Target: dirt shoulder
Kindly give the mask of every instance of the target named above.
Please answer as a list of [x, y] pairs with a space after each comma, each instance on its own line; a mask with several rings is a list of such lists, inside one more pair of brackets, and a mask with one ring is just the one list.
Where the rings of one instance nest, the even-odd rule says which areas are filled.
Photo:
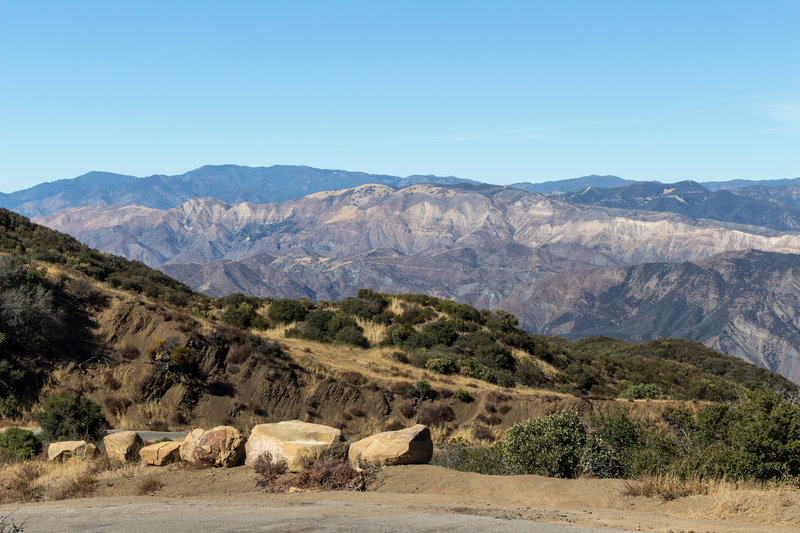
[[[661, 499], [623, 496], [625, 481], [590, 479], [566, 480], [532, 476], [489, 476], [458, 472], [428, 465], [393, 467], [382, 470], [368, 492], [358, 493], [329, 492], [297, 492], [285, 494], [266, 494], [255, 489], [256, 474], [249, 468], [191, 470], [174, 465], [166, 468], [131, 466], [102, 473], [98, 477], [93, 495], [89, 498], [29, 504], [8, 504], [0, 507], [0, 513], [19, 508], [24, 511], [119, 505], [139, 505], [146, 503], [217, 505], [284, 507], [313, 504], [355, 515], [377, 509], [386, 515], [431, 514], [453, 514], [615, 529], [667, 532], [673, 531], [758, 532], [796, 531], [800, 523], [800, 491], [751, 489], [726, 490], [704, 496], [694, 496], [666, 502]], [[150, 495], [139, 496], [141, 481], [150, 476], [157, 476], [164, 486]], [[52, 499], [46, 486], [42, 492], [43, 500]]]

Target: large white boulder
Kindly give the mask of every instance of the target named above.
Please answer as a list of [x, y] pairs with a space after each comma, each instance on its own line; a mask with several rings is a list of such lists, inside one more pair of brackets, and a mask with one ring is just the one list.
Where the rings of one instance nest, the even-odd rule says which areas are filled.
[[334, 452], [337, 445], [343, 445], [341, 430], [323, 425], [294, 420], [275, 423], [255, 425], [245, 447], [246, 451], [246, 457], [245, 464], [252, 467], [259, 456], [269, 452], [274, 462], [285, 458], [288, 470], [296, 472], [302, 470], [306, 464]]
[[348, 453], [348, 459], [355, 466], [370, 464], [381, 465], [425, 464], [431, 460], [433, 453], [433, 444], [429, 429], [424, 425], [418, 424], [412, 427], [396, 431], [387, 431], [370, 436], [351, 444]]
[[106, 455], [110, 458], [125, 463], [138, 461], [139, 457], [139, 451], [144, 445], [143, 441], [137, 432], [133, 431], [123, 431], [109, 434], [103, 439]]

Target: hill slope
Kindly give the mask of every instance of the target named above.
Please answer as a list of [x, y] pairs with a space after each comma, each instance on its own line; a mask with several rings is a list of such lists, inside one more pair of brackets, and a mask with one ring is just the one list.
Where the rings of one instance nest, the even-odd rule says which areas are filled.
[[[259, 422], [295, 418], [339, 425], [353, 436], [422, 419], [433, 426], [440, 436], [461, 432], [471, 438], [495, 438], [510, 422], [568, 407], [585, 413], [614, 403], [613, 399], [590, 402], [563, 393], [621, 394], [634, 384], [654, 385], [671, 398], [730, 399], [743, 387], [768, 386], [790, 391], [796, 388], [780, 376], [690, 342], [676, 340], [649, 346], [599, 338], [575, 343], [563, 339], [531, 336], [518, 329], [511, 314], [495, 313], [421, 295], [390, 296], [360, 290], [359, 297], [336, 303], [261, 300], [234, 295], [215, 301], [185, 290], [177, 306], [146, 296], [147, 286], [114, 287], [109, 280], [124, 279], [135, 271], [159, 290], [176, 291], [183, 286], [146, 267], [87, 249], [69, 237], [38, 226], [13, 213], [1, 211], [0, 227], [3, 273], [1, 368], [26, 374], [2, 383], [0, 397], [4, 402], [14, 395], [24, 408], [48, 391], [59, 388], [79, 389], [102, 403], [107, 417], [119, 427], [148, 424], [152, 428], [179, 428], [228, 422], [245, 428]], [[45, 317], [69, 326], [45, 330], [63, 336], [38, 344], [19, 333], [26, 324], [37, 325]], [[47, 305], [11, 308], [9, 296], [23, 286]], [[45, 271], [25, 261], [45, 250], [51, 255]], [[536, 389], [511, 390], [498, 385], [528, 384]], [[93, 257], [95, 270], [72, 258]], [[468, 403], [454, 393], [463, 388], [475, 401]], [[633, 404], [646, 417], [651, 405]], [[18, 258], [7, 253], [21, 249], [31, 252]], [[66, 352], [55, 341], [73, 348]], [[237, 327], [271, 329], [246, 331]]]

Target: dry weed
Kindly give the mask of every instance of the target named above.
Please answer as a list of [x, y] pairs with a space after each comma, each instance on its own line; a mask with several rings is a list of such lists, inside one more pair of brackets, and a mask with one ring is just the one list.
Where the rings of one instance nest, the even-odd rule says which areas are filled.
[[38, 500], [41, 496], [40, 490], [35, 481], [42, 475], [44, 464], [39, 461], [26, 461], [28, 462], [17, 463], [6, 465], [0, 468], [0, 504], [16, 502], [28, 502]]
[[91, 495], [95, 488], [97, 481], [93, 473], [87, 471], [79, 474], [75, 477], [68, 478], [64, 484], [57, 488], [53, 498], [59, 500], [87, 497]]
[[155, 474], [151, 474], [146, 477], [140, 481], [137, 485], [137, 493], [140, 495], [146, 495], [154, 493], [164, 486], [164, 484], [160, 477]]
[[404, 313], [405, 309], [402, 303], [399, 299], [395, 298], [391, 298], [388, 307], [388, 311], [398, 316]]
[[357, 318], [356, 321], [359, 327], [363, 328], [363, 333], [371, 346], [376, 346], [385, 338], [386, 334], [387, 326], [383, 324], [379, 324], [372, 321], [364, 320]]
[[293, 328], [297, 326], [297, 322], [292, 322], [290, 323], [281, 325], [258, 332], [262, 336], [273, 340], [286, 339], [286, 331]]
[[646, 476], [638, 481], [626, 482], [622, 490], [623, 494], [627, 496], [644, 497], [650, 498], [659, 497], [666, 501], [696, 495], [708, 495], [712, 489], [717, 489], [725, 481], [718, 481], [708, 480], [697, 477], [690, 478], [683, 480], [674, 476], [664, 475]]

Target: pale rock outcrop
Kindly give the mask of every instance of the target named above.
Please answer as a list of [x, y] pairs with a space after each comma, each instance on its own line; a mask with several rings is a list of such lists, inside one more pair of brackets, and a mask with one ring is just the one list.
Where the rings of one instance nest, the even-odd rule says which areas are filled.
[[367, 464], [382, 465], [424, 464], [431, 460], [434, 448], [429, 429], [424, 425], [418, 424], [412, 427], [396, 431], [387, 431], [370, 436], [351, 444], [348, 454], [349, 461], [356, 466]]
[[123, 431], [108, 435], [103, 439], [106, 455], [110, 458], [124, 463], [137, 461], [139, 458], [139, 451], [144, 445], [143, 441], [137, 432], [133, 431]]
[[180, 456], [183, 461], [190, 462], [194, 462], [194, 452], [197, 445], [205, 432], [205, 430], [201, 428], [196, 428], [189, 433], [181, 444], [180, 447]]
[[230, 426], [218, 426], [203, 433], [193, 450], [192, 457], [193, 462], [203, 463], [214, 466], [231, 467], [240, 465], [245, 454], [245, 437], [236, 429]]
[[259, 456], [266, 453], [270, 453], [275, 461], [285, 458], [289, 471], [301, 471], [308, 461], [312, 461], [329, 454], [344, 454], [346, 444], [342, 440], [342, 435], [339, 429], [323, 425], [294, 420], [275, 423], [255, 425], [246, 444], [246, 457], [245, 464], [252, 467]]
[[143, 447], [139, 451], [140, 457], [145, 464], [156, 466], [164, 466], [181, 460], [180, 452], [181, 446], [181, 442], [162, 442]]
[[88, 460], [94, 458], [97, 452], [96, 446], [83, 440], [78, 441], [64, 441], [51, 443], [48, 448], [48, 458], [50, 461], [61, 460], [72, 458], [76, 458], [84, 460]]

